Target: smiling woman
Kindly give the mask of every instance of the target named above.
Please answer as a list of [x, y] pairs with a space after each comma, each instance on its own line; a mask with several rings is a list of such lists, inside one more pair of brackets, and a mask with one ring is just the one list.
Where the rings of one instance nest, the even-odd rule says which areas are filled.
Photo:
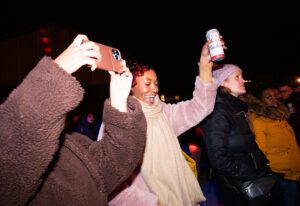
[[144, 65], [143, 65], [134, 64], [129, 67], [131, 71], [135, 77], [133, 81], [132, 88], [132, 94], [137, 98], [146, 103], [151, 105], [154, 104], [154, 100], [159, 91], [158, 85], [158, 81], [157, 76], [155, 71], [152, 67]]
[[[203, 46], [201, 52], [198, 71], [200, 75], [195, 78], [193, 97], [189, 100], [172, 104], [163, 102], [159, 99], [158, 77], [153, 67], [151, 66], [135, 63], [128, 66], [133, 75], [133, 79], [131, 93], [139, 102], [145, 115], [147, 123], [147, 140], [142, 162], [130, 179], [130, 183], [119, 193], [109, 203], [110, 206], [119, 205], [129, 205], [133, 206], [142, 205], [157, 205], [157, 200], [160, 205], [189, 205], [194, 206], [206, 200], [201, 189], [196, 177], [184, 156], [177, 137], [200, 122], [208, 115], [212, 112], [216, 95], [217, 86], [216, 81], [212, 79], [212, 63], [208, 48], [208, 41]], [[140, 205], [141, 201], [145, 204]], [[100, 131], [103, 131], [104, 125]]]

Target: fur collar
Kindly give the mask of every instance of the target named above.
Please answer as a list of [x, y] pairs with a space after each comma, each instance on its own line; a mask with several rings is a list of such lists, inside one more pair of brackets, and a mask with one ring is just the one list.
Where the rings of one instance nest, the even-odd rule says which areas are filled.
[[290, 117], [290, 113], [285, 105], [281, 104], [277, 107], [272, 107], [267, 105], [260, 100], [256, 98], [252, 95], [250, 94], [246, 94], [248, 95], [242, 96], [241, 95], [240, 99], [246, 102], [249, 108], [248, 108], [250, 112], [254, 112], [258, 115], [266, 117], [273, 119], [280, 120], [286, 119]]

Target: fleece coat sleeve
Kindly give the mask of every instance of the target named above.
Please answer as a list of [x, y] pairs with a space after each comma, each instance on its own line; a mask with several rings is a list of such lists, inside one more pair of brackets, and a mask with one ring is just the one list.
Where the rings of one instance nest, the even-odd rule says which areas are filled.
[[55, 154], [59, 146], [59, 137], [64, 127], [65, 118], [65, 114], [77, 106], [83, 98], [83, 90], [78, 81], [73, 77], [60, 68], [48, 57], [44, 57], [27, 76], [19, 86], [13, 90], [9, 96], [0, 107], [0, 191], [0, 205], [4, 205], [8, 202], [12, 205], [24, 205], [30, 198], [41, 184], [47, 168], [52, 161]]
[[105, 101], [103, 115], [103, 121], [105, 125], [104, 137], [99, 141], [95, 142], [90, 148], [90, 154], [92, 154], [97, 163], [99, 169], [98, 170], [103, 178], [104, 183], [106, 187], [106, 192], [109, 194], [122, 182], [126, 180], [133, 172], [142, 160], [143, 153], [145, 145], [146, 130], [147, 130], [145, 117], [138, 101], [131, 97], [128, 97], [128, 112], [124, 113], [120, 112], [111, 106], [109, 98]]
[[168, 120], [176, 135], [178, 136], [199, 123], [212, 112], [214, 108], [217, 91], [217, 84], [214, 78], [213, 83], [204, 83], [197, 75], [195, 83], [195, 88], [193, 94], [193, 98], [190, 100], [182, 101], [176, 104], [163, 104], [163, 110], [166, 115]]

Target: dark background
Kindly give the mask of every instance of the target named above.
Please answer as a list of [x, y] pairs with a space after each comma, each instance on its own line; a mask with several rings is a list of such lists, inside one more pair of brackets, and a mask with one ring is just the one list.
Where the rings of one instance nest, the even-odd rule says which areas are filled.
[[[29, 2], [5, 2], [1, 8], [1, 40], [25, 31], [29, 31], [44, 25], [60, 25], [73, 31], [85, 34], [92, 40], [118, 48], [126, 56], [132, 57], [155, 67], [158, 73], [161, 91], [173, 93], [177, 91], [180, 95], [190, 95], [193, 88], [195, 77], [198, 73], [198, 68], [197, 64], [202, 46], [205, 41], [205, 32], [212, 28], [217, 28], [223, 37], [227, 47], [225, 60], [221, 63], [233, 63], [239, 65], [244, 72], [245, 78], [250, 80], [254, 83], [264, 81], [275, 83], [287, 80], [293, 83], [300, 73], [299, 48], [299, 23], [300, 15], [296, 5], [287, 1], [275, 2], [250, 2], [246, 1], [234, 2], [201, 1], [189, 2], [165, 2], [155, 3], [151, 1], [130, 4], [128, 1], [123, 3], [98, 1], [99, 2], [50, 2], [31, 3], [35, 5], [32, 9]], [[65, 46], [71, 42], [66, 42]]]

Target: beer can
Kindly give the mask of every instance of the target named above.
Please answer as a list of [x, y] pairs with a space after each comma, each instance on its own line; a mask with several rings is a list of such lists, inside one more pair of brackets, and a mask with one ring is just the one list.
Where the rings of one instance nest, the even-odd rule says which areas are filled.
[[223, 49], [222, 44], [220, 37], [219, 31], [216, 29], [212, 29], [208, 31], [207, 31], [206, 35], [206, 39], [208, 40], [212, 40], [209, 44], [209, 49], [211, 57], [211, 61], [215, 62], [223, 60], [225, 58], [225, 54]]

